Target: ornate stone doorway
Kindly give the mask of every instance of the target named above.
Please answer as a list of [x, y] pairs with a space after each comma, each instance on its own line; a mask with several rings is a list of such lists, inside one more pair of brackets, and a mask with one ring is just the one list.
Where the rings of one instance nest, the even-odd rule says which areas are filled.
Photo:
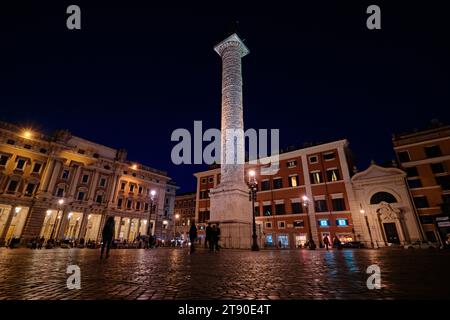
[[400, 244], [400, 241], [395, 223], [383, 223], [383, 227], [385, 234], [386, 240], [388, 243], [397, 244], [397, 245]]

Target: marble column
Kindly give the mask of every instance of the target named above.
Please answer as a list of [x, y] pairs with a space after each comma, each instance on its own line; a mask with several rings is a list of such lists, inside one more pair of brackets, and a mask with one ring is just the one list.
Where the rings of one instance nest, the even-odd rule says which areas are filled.
[[221, 246], [228, 248], [241, 248], [249, 249], [251, 245], [251, 233], [252, 211], [250, 202], [248, 198], [248, 188], [244, 180], [245, 154], [243, 115], [241, 59], [250, 52], [237, 35], [233, 34], [214, 47], [214, 50], [222, 57], [222, 92], [221, 115], [221, 183], [214, 188], [210, 190], [210, 218], [212, 223], [220, 223], [221, 233]]

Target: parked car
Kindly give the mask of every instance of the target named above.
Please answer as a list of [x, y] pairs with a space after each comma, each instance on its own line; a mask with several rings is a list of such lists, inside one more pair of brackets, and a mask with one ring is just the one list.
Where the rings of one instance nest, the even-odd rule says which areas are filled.
[[410, 244], [404, 245], [404, 248], [407, 249], [426, 249], [435, 248], [439, 248], [439, 245], [434, 243], [428, 242], [417, 241], [415, 242]]

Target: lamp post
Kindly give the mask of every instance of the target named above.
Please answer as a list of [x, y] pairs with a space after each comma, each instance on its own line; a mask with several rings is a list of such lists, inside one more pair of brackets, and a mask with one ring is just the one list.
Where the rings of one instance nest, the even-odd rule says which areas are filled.
[[[154, 203], [154, 199], [156, 194], [156, 191], [155, 190], [151, 190], [150, 193], [151, 204], [149, 214], [149, 220], [148, 229], [147, 233], [149, 237], [151, 235], [151, 231], [150, 226], [151, 226], [150, 222], [151, 220], [151, 216], [153, 212]], [[155, 236], [156, 234], [156, 222], [157, 216], [155, 216]]]
[[253, 240], [251, 248], [252, 251], [259, 251], [259, 247], [257, 243], [256, 225], [255, 214], [255, 203], [257, 191], [257, 186], [256, 173], [254, 170], [250, 170], [249, 173], [249, 179], [248, 184], [250, 189], [249, 192], [249, 199], [252, 203], [252, 209], [253, 229], [252, 238]]
[[303, 195], [302, 198], [302, 204], [305, 209], [306, 212], [307, 210], [307, 220], [309, 225], [308, 232], [308, 245], [310, 250], [314, 250], [316, 249], [316, 245], [313, 239], [312, 232], [312, 224], [309, 218], [308, 205], [309, 207], [310, 199], [305, 195]]
[[360, 213], [364, 215], [365, 220], [368, 230], [370, 238], [371, 243], [371, 247], [374, 248], [374, 245], [372, 236], [370, 226], [369, 224], [368, 217], [364, 209], [363, 210], [361, 203], [360, 206]]
[[180, 216], [179, 214], [175, 214], [174, 229], [174, 234], [175, 246], [177, 246], [176, 232], [177, 228], [177, 224], [179, 220]]

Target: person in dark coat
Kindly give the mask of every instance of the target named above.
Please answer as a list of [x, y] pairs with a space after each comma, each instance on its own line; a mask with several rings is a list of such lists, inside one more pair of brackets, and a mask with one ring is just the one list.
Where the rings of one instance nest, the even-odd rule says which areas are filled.
[[101, 258], [103, 258], [103, 253], [106, 246], [106, 258], [110, 257], [109, 256], [109, 253], [112, 241], [114, 237], [115, 227], [115, 223], [114, 219], [111, 215], [107, 220], [102, 231], [102, 235]]
[[220, 228], [218, 222], [213, 229], [213, 250], [218, 251], [219, 251], [220, 232]]
[[206, 227], [205, 242], [205, 249], [208, 246], [211, 250], [211, 248], [213, 244], [212, 239], [212, 230], [211, 223], [208, 223], [208, 226]]
[[192, 254], [195, 250], [195, 246], [194, 243], [197, 238], [197, 229], [194, 222], [192, 222], [189, 232], [189, 236], [191, 244], [190, 251]]
[[330, 242], [328, 235], [325, 235], [323, 238], [323, 242], [325, 246], [327, 251], [329, 250]]

